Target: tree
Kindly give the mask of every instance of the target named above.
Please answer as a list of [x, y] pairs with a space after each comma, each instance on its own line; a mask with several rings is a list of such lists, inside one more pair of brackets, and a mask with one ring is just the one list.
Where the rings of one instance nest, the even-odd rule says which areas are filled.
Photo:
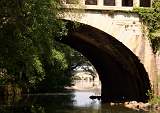
[[57, 43], [54, 40], [55, 37], [59, 37], [66, 33], [65, 25], [62, 21], [57, 19], [58, 11], [60, 8], [59, 0], [1, 0], [0, 3], [0, 61], [0, 69], [7, 69], [7, 73], [6, 82], [2, 84], [9, 82], [16, 83], [21, 85], [25, 87], [32, 86], [36, 86], [39, 82], [43, 80], [48, 73], [49, 68], [52, 68], [52, 73], [54, 77], [55, 72], [56, 73], [64, 71], [67, 67], [67, 62], [63, 59], [65, 59], [65, 55], [60, 51], [59, 51]]

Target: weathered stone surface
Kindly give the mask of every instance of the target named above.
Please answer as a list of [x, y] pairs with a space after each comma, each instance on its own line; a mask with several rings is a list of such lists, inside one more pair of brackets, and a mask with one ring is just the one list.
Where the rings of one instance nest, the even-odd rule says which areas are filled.
[[[157, 82], [158, 78], [157, 73], [158, 72], [157, 67], [157, 61], [155, 55], [154, 55], [147, 36], [148, 32], [146, 28], [137, 14], [129, 12], [134, 8], [132, 7], [121, 7], [121, 5], [127, 4], [133, 6], [150, 6], [150, 1], [142, 0], [128, 0], [130, 1], [124, 0], [116, 0], [115, 3], [116, 6], [104, 6], [103, 1], [99, 0], [97, 5], [88, 5], [83, 7], [73, 7], [69, 5], [65, 6], [65, 8], [85, 9], [84, 13], [71, 12], [65, 13], [63, 18], [67, 20], [81, 22], [79, 23], [86, 24], [75, 31], [71, 30], [71, 33], [65, 42], [78, 50], [88, 57], [88, 58], [96, 68], [99, 74], [100, 78], [102, 82], [102, 96], [103, 100], [111, 101], [112, 100], [123, 100], [127, 97], [128, 100], [133, 100], [137, 98], [137, 100], [144, 100], [148, 98], [146, 95], [150, 89], [150, 83], [151, 81], [151, 86], [155, 94], [158, 94], [158, 86]], [[82, 5], [85, 5], [83, 1], [82, 1]], [[113, 1], [109, 1], [110, 4]], [[134, 96], [130, 95], [134, 94]], [[108, 87], [108, 89], [105, 88]]]
[[119, 41], [110, 35], [97, 29], [87, 25], [81, 25], [83, 26], [79, 26], [79, 28], [70, 30], [69, 33], [68, 37], [63, 38], [61, 41], [67, 44], [81, 52], [82, 54], [88, 58], [95, 67], [99, 74], [100, 79], [102, 84], [102, 91], [101, 98], [102, 96], [102, 101], [105, 102], [117, 101], [117, 102], [134, 100], [139, 101], [145, 101], [149, 98], [147, 94], [148, 90], [150, 90], [151, 89], [148, 75], [144, 67], [138, 58], [134, 55], [132, 51], [130, 50]]
[[66, 15], [65, 18], [67, 20], [75, 21], [89, 25], [105, 32], [108, 34], [109, 34], [121, 42], [135, 54], [140, 60], [140, 61], [144, 66], [148, 74], [153, 88], [155, 93], [158, 94], [157, 73], [157, 67], [155, 55], [154, 55], [147, 36], [148, 35], [148, 31], [146, 30], [146, 26], [143, 25], [138, 15], [134, 13], [116, 12], [105, 11], [91, 10], [86, 10], [85, 13], [82, 14], [81, 17], [77, 18], [76, 17], [74, 13], [72, 13], [70, 17]]

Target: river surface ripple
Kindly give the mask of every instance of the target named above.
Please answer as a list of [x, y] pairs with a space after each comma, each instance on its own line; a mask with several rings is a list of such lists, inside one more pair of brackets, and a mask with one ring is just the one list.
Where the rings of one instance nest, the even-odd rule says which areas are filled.
[[0, 113], [158, 113], [157, 111], [149, 110], [151, 111], [137, 110], [127, 108], [122, 105], [118, 105], [112, 106], [109, 104], [102, 104], [100, 100], [94, 99], [96, 100], [89, 99], [89, 96], [94, 95], [99, 95], [99, 91], [97, 94], [97, 88], [95, 92], [92, 87], [92, 90], [75, 90], [59, 93], [53, 93], [39, 94], [35, 94], [25, 95], [25, 97], [16, 99], [12, 98], [2, 99], [0, 97]]

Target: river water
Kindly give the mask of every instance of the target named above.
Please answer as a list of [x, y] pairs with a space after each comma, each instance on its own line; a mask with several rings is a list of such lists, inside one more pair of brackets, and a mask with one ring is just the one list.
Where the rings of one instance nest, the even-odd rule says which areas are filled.
[[89, 96], [94, 95], [98, 95], [97, 90], [95, 93], [95, 90], [77, 90], [73, 91], [69, 90], [71, 91], [66, 91], [61, 93], [57, 93], [41, 94], [36, 94], [24, 95], [24, 98], [14, 99], [13, 98], [9, 99], [10, 98], [5, 99], [7, 101], [2, 101], [3, 99], [0, 99], [0, 113], [159, 113], [155, 111], [151, 111], [135, 110], [127, 108], [122, 105], [112, 106], [108, 104], [101, 104], [101, 101], [99, 100], [93, 100], [89, 99]]

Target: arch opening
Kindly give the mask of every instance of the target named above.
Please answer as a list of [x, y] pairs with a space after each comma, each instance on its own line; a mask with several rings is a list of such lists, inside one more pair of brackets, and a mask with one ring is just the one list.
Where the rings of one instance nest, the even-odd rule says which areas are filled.
[[133, 0], [122, 0], [122, 6], [133, 6]]
[[115, 6], [115, 0], [104, 0], [104, 5], [107, 6]]
[[140, 7], [150, 7], [151, 5], [151, 0], [140, 0]]
[[[140, 7], [150, 7], [151, 5], [151, 0], [139, 0]], [[103, 5], [106, 6], [115, 6], [116, 5], [116, 1], [114, 0], [103, 0]], [[126, 6], [129, 7], [127, 6], [132, 7], [133, 6], [133, 2], [135, 1], [131, 0], [122, 0], [122, 6]], [[85, 5], [98, 5], [98, 0], [85, 0]], [[66, 4], [77, 4], [78, 1], [72, 0], [66, 0]]]
[[62, 38], [59, 41], [68, 45], [80, 52], [91, 62], [96, 69], [99, 75], [100, 80], [102, 85], [101, 88], [101, 96], [102, 102], [114, 102], [135, 101], [139, 101], [146, 102], [149, 98], [147, 94], [150, 89], [151, 91], [151, 88], [149, 78], [147, 73], [144, 67], [140, 62], [140, 61], [129, 49], [116, 39], [110, 35], [100, 30], [85, 24], [80, 24], [77, 28], [73, 27], [74, 23], [70, 21], [69, 20], [67, 25], [69, 29], [69, 33], [68, 36]]
[[68, 87], [66, 87], [66, 88], [83, 91], [87, 91], [92, 92], [94, 96], [100, 96], [101, 94], [101, 82], [100, 82], [98, 74], [96, 70], [90, 61], [84, 56], [80, 53], [74, 50], [72, 50], [74, 54], [72, 55], [73, 57], [72, 61], [71, 59], [70, 73], [72, 76], [72, 86]]

